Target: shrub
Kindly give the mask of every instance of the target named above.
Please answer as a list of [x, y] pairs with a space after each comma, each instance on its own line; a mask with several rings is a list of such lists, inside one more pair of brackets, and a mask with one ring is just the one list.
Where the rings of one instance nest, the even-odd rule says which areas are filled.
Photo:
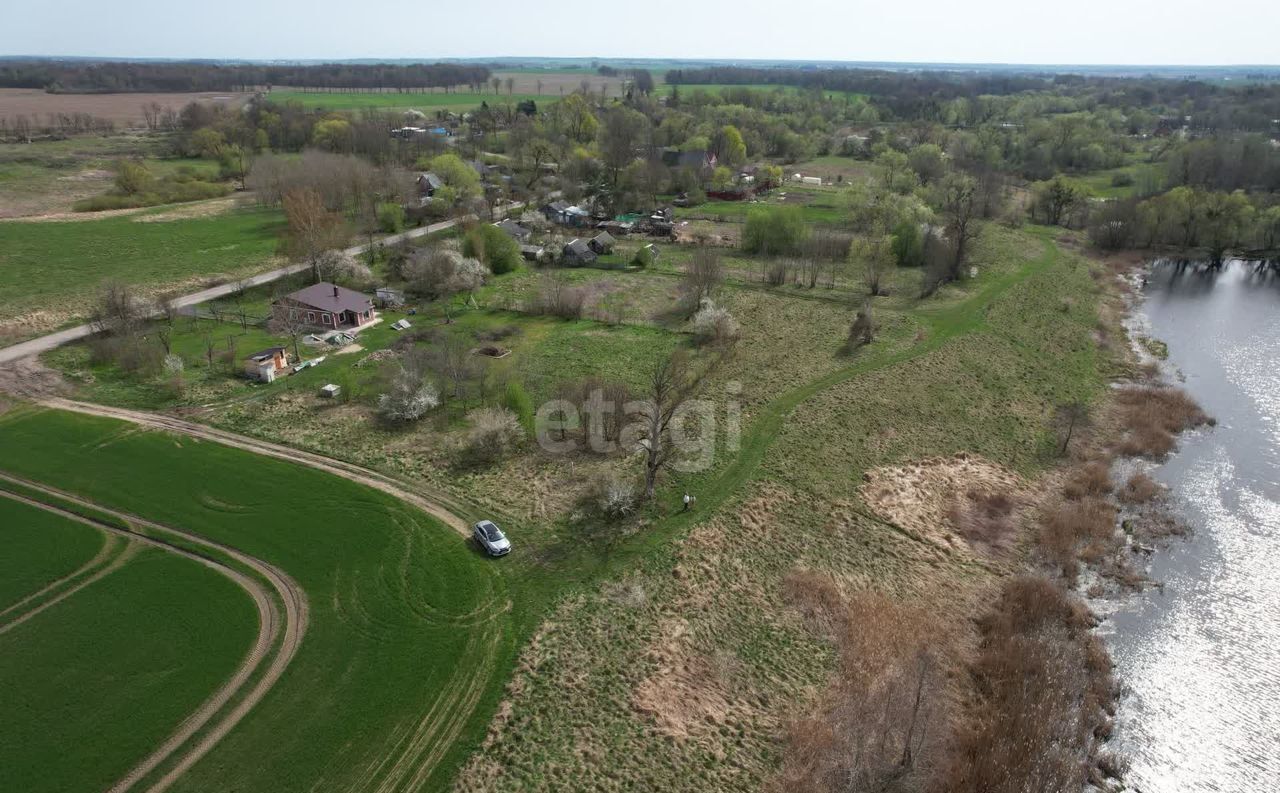
[[480, 260], [495, 274], [503, 274], [513, 271], [519, 267], [521, 260], [521, 253], [518, 243], [499, 228], [490, 224], [482, 224], [472, 229], [465, 235], [462, 246], [463, 255]]
[[587, 493], [586, 505], [593, 514], [607, 520], [620, 520], [632, 514], [638, 505], [640, 491], [636, 483], [611, 473], [601, 476]]
[[524, 437], [524, 432], [515, 413], [505, 408], [482, 408], [471, 412], [472, 427], [468, 433], [465, 452], [469, 461], [479, 464], [489, 464], [497, 461], [514, 451]]
[[502, 399], [503, 406], [515, 414], [526, 432], [532, 432], [535, 412], [533, 402], [523, 385], [515, 381], [510, 381], [506, 387]]
[[700, 307], [691, 320], [690, 324], [696, 342], [700, 344], [714, 343], [720, 345], [730, 345], [738, 339], [740, 334], [740, 327], [727, 309], [715, 305], [711, 299], [703, 297]]
[[394, 423], [400, 423], [416, 421], [441, 404], [441, 399], [438, 389], [426, 379], [426, 372], [424, 363], [419, 356], [409, 356], [399, 364], [398, 368], [392, 376], [388, 388], [378, 399], [378, 411], [385, 420]]
[[1164, 492], [1164, 487], [1150, 476], [1142, 472], [1137, 472], [1130, 477], [1117, 495], [1121, 502], [1128, 504], [1140, 504], [1147, 503], [1155, 499]]
[[1109, 468], [1104, 462], [1092, 461], [1072, 471], [1063, 489], [1063, 495], [1070, 499], [1075, 499], [1104, 496], [1112, 491], [1112, 485]]
[[777, 205], [752, 209], [748, 214], [743, 232], [742, 247], [745, 252], [769, 255], [791, 255], [799, 252], [801, 244], [807, 237], [809, 228], [799, 207]]
[[391, 234], [400, 232], [404, 228], [406, 216], [403, 206], [395, 202], [382, 202], [377, 205], [376, 212], [378, 227], [385, 233]]
[[1126, 431], [1117, 448], [1120, 454], [1161, 458], [1168, 454], [1175, 446], [1174, 434], [1212, 421], [1185, 392], [1177, 388], [1156, 386], [1121, 389], [1117, 394], [1117, 401], [1120, 406], [1122, 422]]
[[891, 249], [898, 265], [902, 267], [916, 267], [924, 265], [924, 238], [917, 223], [909, 220], [904, 220], [896, 225], [891, 232], [892, 239]]
[[563, 279], [553, 275], [544, 278], [535, 302], [535, 312], [572, 320], [582, 318], [587, 297], [586, 288], [571, 286]]

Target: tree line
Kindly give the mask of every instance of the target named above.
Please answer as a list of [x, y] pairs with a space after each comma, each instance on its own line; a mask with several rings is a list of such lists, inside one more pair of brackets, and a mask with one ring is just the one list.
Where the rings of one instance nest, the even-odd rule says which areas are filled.
[[308, 65], [222, 64], [194, 61], [172, 62], [67, 62], [51, 60], [6, 62], [0, 66], [0, 87], [40, 89], [53, 93], [187, 92], [249, 90], [262, 86], [285, 85], [309, 88], [388, 89], [404, 90], [483, 85], [490, 77], [490, 69], [480, 65], [447, 63], [425, 64], [362, 64], [336, 63]]

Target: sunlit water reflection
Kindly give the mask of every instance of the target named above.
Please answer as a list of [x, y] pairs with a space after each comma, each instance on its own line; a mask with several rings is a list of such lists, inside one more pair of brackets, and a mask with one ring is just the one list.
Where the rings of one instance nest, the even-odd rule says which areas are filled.
[[1217, 427], [1182, 438], [1179, 452], [1152, 474], [1172, 488], [1181, 512], [1196, 534], [1155, 555], [1151, 575], [1166, 585], [1119, 608], [1106, 626], [1119, 677], [1129, 690], [1119, 709], [1118, 748], [1131, 759], [1129, 786], [1147, 793], [1199, 791], [1280, 791], [1280, 277], [1258, 278], [1250, 264], [1233, 263], [1217, 274], [1157, 265], [1146, 288], [1142, 312], [1153, 336], [1168, 343], [1170, 368], [1186, 377], [1184, 386], [1218, 422]]

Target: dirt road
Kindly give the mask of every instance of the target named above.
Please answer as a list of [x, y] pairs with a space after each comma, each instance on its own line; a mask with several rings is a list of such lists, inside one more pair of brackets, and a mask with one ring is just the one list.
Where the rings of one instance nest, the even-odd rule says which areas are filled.
[[[89, 337], [99, 330], [91, 323], [86, 323], [0, 349], [0, 365], [43, 353], [61, 346]], [[233, 282], [209, 288], [179, 298], [174, 301], [175, 308], [184, 308], [228, 296], [246, 286], [252, 287], [269, 283], [291, 275], [306, 271], [310, 265], [304, 263], [288, 265]], [[459, 224], [476, 220], [475, 216], [471, 215], [416, 228], [380, 238], [373, 243], [381, 246], [394, 245], [441, 231], [447, 230]], [[345, 252], [354, 256], [366, 252], [370, 246], [369, 242], [347, 248]], [[521, 203], [514, 203], [504, 208], [504, 214], [520, 210], [525, 206]]]
[[165, 415], [99, 405], [60, 398], [50, 398], [39, 401], [46, 407], [118, 419], [153, 428], [215, 442], [315, 468], [378, 490], [410, 504], [439, 520], [463, 536], [470, 537], [470, 523], [450, 510], [459, 509], [459, 505], [445, 506], [439, 503], [440, 495], [432, 493], [432, 501], [409, 490], [401, 483], [379, 472], [346, 462], [217, 429]]
[[[184, 772], [212, 749], [265, 695], [283, 673], [298, 650], [307, 627], [309, 608], [304, 590], [285, 573], [270, 564], [196, 534], [123, 513], [42, 484], [0, 473], [0, 478], [67, 503], [71, 503], [108, 515], [151, 533], [145, 534], [93, 519], [64, 508], [15, 493], [0, 491], [1, 495], [124, 538], [132, 544], [146, 544], [200, 563], [233, 581], [251, 596], [259, 615], [259, 632], [253, 647], [232, 676], [173, 732], [158, 748], [109, 789], [110, 793], [125, 793], [167, 761], [177, 759], [165, 773], [146, 789], [151, 793], [161, 793]], [[167, 535], [212, 553], [200, 554], [164, 541]], [[224, 555], [257, 575], [252, 576], [218, 559]], [[247, 693], [243, 691], [270, 656], [270, 662]], [[218, 716], [233, 699], [237, 702], [232, 709]], [[118, 566], [114, 560], [101, 574]], [[74, 589], [89, 585], [86, 580]], [[188, 746], [198, 732], [200, 737]], [[201, 733], [212, 722], [213, 726]]]

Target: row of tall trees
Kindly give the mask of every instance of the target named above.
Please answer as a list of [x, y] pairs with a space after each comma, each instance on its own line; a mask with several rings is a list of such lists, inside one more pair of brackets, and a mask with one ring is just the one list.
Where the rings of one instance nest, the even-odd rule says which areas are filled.
[[490, 78], [489, 68], [480, 65], [452, 63], [420, 64], [364, 64], [338, 63], [307, 65], [221, 64], [197, 61], [143, 62], [29, 60], [0, 63], [0, 87], [42, 89], [55, 93], [179, 92], [244, 90], [262, 86], [283, 85], [321, 88], [414, 90], [484, 85]]

